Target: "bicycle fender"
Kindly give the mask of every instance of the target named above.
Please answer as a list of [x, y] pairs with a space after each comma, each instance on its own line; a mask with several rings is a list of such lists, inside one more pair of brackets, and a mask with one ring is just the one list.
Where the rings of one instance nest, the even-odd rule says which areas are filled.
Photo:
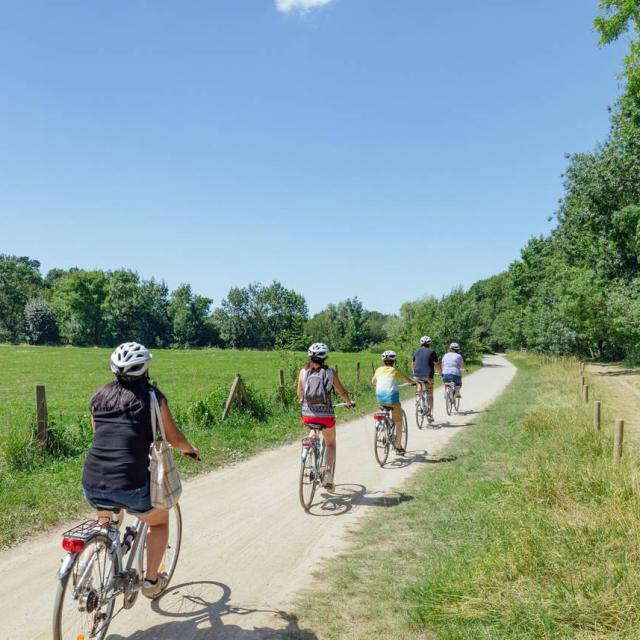
[[78, 553], [68, 553], [63, 557], [60, 568], [57, 573], [56, 579], [61, 580], [68, 574], [72, 567], [75, 559]]

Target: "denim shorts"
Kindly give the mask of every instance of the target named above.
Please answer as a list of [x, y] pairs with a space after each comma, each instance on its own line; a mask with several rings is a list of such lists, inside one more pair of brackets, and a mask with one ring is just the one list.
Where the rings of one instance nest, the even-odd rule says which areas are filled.
[[129, 513], [133, 515], [145, 515], [154, 509], [151, 503], [150, 492], [150, 486], [148, 481], [143, 487], [131, 490], [121, 490], [105, 491], [87, 488], [83, 488], [84, 496], [92, 507], [98, 510], [108, 510], [114, 507], [124, 508]]
[[443, 382], [453, 382], [457, 386], [461, 386], [462, 382], [462, 377], [461, 375], [449, 374], [444, 374], [443, 377]]

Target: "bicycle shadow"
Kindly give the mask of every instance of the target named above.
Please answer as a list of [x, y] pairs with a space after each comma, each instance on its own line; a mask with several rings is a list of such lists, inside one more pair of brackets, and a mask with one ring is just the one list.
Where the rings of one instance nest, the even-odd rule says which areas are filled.
[[438, 456], [434, 455], [429, 455], [427, 451], [423, 450], [424, 451], [410, 451], [406, 452], [404, 457], [398, 457], [392, 462], [387, 464], [385, 468], [400, 469], [416, 463], [425, 464], [436, 464], [455, 461], [458, 457], [454, 455], [442, 455]]
[[335, 491], [331, 493], [324, 491], [322, 495], [322, 500], [313, 504], [308, 512], [311, 516], [322, 517], [343, 515], [363, 506], [388, 507], [396, 506], [406, 501], [413, 500], [414, 497], [401, 491], [367, 493], [366, 486], [358, 484], [343, 484], [335, 486]]
[[[173, 619], [143, 630], [139, 630], [129, 635], [111, 634], [107, 636], [108, 640], [201, 640], [215, 638], [219, 640], [262, 640], [280, 638], [303, 640], [319, 640], [313, 631], [299, 627], [297, 618], [281, 610], [237, 606], [230, 604], [231, 590], [226, 584], [215, 581], [195, 581], [180, 584], [170, 588], [162, 597], [152, 602], [151, 609], [160, 616]], [[224, 617], [230, 615], [250, 616], [259, 613], [273, 614], [283, 625], [274, 623], [274, 626], [257, 626], [250, 629], [243, 628], [236, 624], [225, 624]]]

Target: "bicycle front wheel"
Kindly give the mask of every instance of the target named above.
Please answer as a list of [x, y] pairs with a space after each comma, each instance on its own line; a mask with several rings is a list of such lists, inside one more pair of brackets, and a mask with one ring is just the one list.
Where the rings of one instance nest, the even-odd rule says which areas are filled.
[[310, 447], [306, 452], [301, 462], [301, 467], [299, 481], [299, 494], [300, 504], [306, 512], [310, 509], [314, 496], [318, 480], [318, 471], [316, 463], [316, 457], [314, 448]]
[[391, 442], [387, 432], [387, 424], [383, 421], [378, 421], [375, 423], [374, 438], [374, 451], [377, 462], [382, 467], [385, 465], [389, 455], [390, 446]]
[[402, 412], [402, 429], [401, 444], [402, 448], [406, 451], [408, 442], [408, 422], [406, 414], [404, 410]]
[[111, 591], [115, 569], [111, 548], [111, 541], [107, 535], [99, 534], [88, 539], [83, 551], [77, 554], [69, 571], [59, 582], [54, 604], [53, 633], [53, 640], [74, 640], [81, 638], [103, 640], [106, 636], [113, 613], [115, 598]]
[[[181, 547], [182, 531], [182, 519], [181, 510], [178, 503], [169, 510], [169, 534], [167, 546], [160, 563], [158, 571], [167, 575], [169, 579], [167, 583], [167, 588], [174, 574], [176, 568]], [[146, 533], [149, 527], [145, 527], [145, 533], [144, 546], [139, 555], [139, 571], [141, 579], [143, 580], [147, 567]]]

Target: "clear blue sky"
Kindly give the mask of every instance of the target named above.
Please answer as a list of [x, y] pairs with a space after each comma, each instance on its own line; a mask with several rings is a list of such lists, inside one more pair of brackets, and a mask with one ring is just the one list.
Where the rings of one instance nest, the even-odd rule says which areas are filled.
[[437, 295], [504, 270], [530, 236], [547, 232], [561, 192], [566, 152], [589, 150], [608, 133], [608, 111], [618, 92], [623, 45], [600, 50], [592, 26], [598, 0], [457, 0], [306, 0], [321, 5], [305, 12], [290, 6], [301, 0], [133, 0], [126, 2], [0, 0], [0, 252], [39, 258], [43, 267], [128, 268], [165, 280], [171, 288], [185, 280], [218, 304], [231, 286], [276, 279], [304, 294], [313, 313], [333, 301], [356, 295], [370, 308], [394, 313], [404, 301], [430, 293]]

